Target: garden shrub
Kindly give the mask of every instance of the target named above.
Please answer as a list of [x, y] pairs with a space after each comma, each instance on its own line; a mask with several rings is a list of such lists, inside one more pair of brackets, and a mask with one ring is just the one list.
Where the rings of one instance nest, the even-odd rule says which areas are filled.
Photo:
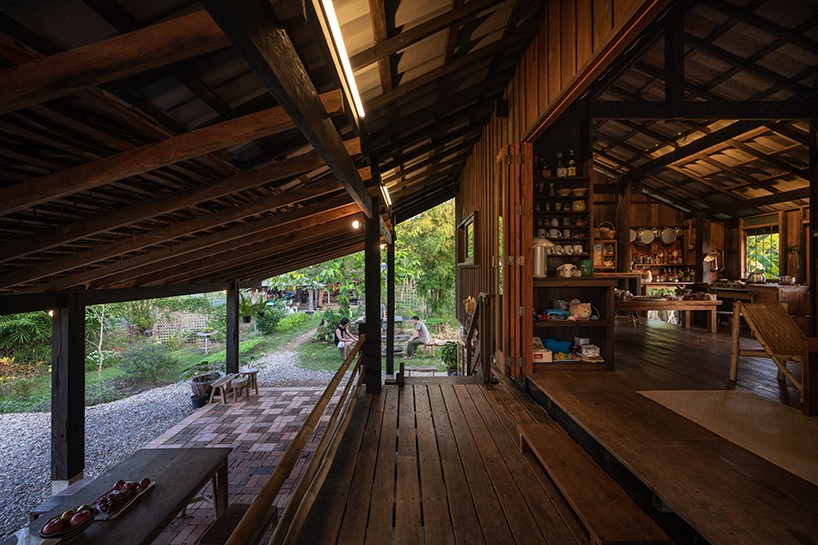
[[[98, 351], [93, 351], [88, 354], [85, 359], [85, 371], [95, 371], [99, 369], [99, 360], [100, 356]], [[103, 369], [112, 367], [117, 364], [118, 360], [117, 353], [115, 350], [103, 350], [102, 355], [103, 359], [102, 366]]]
[[161, 344], [147, 340], [135, 344], [129, 347], [124, 351], [120, 365], [123, 370], [130, 375], [147, 377], [155, 380], [163, 370], [175, 364], [176, 360], [170, 354], [169, 350]]
[[301, 325], [305, 322], [309, 320], [310, 316], [304, 313], [297, 313], [286, 316], [280, 320], [275, 329], [276, 331], [280, 332], [284, 332]]
[[263, 316], [257, 319], [256, 325], [260, 332], [265, 335], [270, 335], [274, 333], [278, 324], [284, 317], [284, 309], [277, 306], [268, 306]]
[[332, 343], [334, 339], [334, 332], [337, 327], [342, 317], [342, 313], [336, 313], [330, 309], [324, 312], [322, 319], [317, 329], [316, 338], [319, 341], [325, 342], [328, 344]]

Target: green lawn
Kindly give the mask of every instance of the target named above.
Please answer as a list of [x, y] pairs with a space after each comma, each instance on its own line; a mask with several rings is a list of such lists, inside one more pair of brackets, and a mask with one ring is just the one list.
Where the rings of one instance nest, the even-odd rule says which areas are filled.
[[[299, 367], [314, 370], [329, 370], [334, 371], [338, 369], [342, 361], [339, 357], [337, 347], [320, 343], [309, 342], [300, 346], [296, 351], [299, 357]], [[436, 348], [435, 357], [418, 354], [408, 360], [402, 360], [402, 354], [395, 354], [395, 368], [398, 369], [401, 362], [404, 362], [405, 366], [427, 367], [436, 366], [440, 372], [445, 372], [445, 368], [441, 359], [439, 349]], [[382, 365], [386, 366], [386, 358], [382, 355]]]

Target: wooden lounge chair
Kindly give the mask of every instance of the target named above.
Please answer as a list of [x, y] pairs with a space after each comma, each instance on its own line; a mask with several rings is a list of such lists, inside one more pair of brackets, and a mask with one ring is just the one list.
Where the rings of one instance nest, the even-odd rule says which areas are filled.
[[[770, 357], [779, 369], [778, 378], [786, 377], [803, 393], [803, 385], [786, 367], [786, 361], [802, 362], [805, 336], [789, 314], [785, 306], [778, 302], [763, 304], [756, 304], [736, 302], [734, 306], [734, 315], [732, 323], [732, 340], [730, 380], [736, 381], [738, 356]], [[761, 345], [764, 350], [739, 350], [740, 319], [742, 315], [753, 335]]]

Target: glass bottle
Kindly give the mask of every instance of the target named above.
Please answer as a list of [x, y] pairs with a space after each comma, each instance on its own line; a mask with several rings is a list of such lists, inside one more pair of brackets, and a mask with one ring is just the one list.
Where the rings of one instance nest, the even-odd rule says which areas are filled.
[[569, 150], [569, 159], [567, 171], [567, 177], [577, 177], [577, 172], [576, 163], [573, 156], [573, 150]]
[[542, 177], [546, 178], [552, 176], [551, 170], [546, 160], [542, 159], [541, 167], [541, 171]]
[[567, 170], [564, 166], [562, 162], [562, 153], [557, 151], [556, 158], [556, 174], [558, 178], [567, 177]]

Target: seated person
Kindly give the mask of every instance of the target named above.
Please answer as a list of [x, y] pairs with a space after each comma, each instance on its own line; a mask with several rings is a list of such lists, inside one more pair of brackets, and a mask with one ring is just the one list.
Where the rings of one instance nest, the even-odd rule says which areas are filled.
[[339, 324], [334, 333], [334, 342], [339, 350], [339, 356], [343, 359], [345, 359], [349, 353], [350, 348], [358, 339], [352, 336], [348, 329], [349, 319], [345, 317], [340, 320]]
[[412, 317], [414, 325], [414, 331], [408, 342], [407, 341], [405, 360], [411, 357], [416, 353], [417, 347], [431, 341], [431, 337], [424, 323], [420, 321], [419, 317], [417, 315]]

